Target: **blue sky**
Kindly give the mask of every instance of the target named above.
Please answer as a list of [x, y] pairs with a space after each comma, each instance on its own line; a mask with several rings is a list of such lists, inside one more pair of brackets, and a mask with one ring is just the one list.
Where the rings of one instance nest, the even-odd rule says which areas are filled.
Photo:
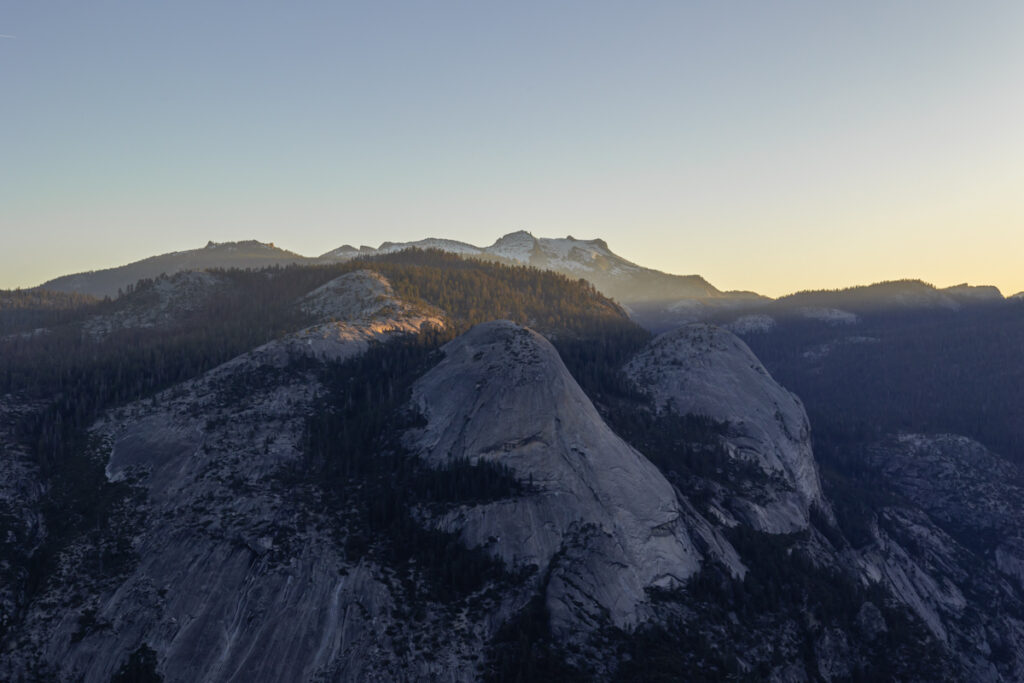
[[511, 230], [526, 229], [540, 236], [604, 237], [620, 255], [665, 271], [703, 274], [719, 287], [774, 293], [916, 276], [940, 284], [992, 282], [1011, 294], [1024, 284], [1024, 2], [646, 2], [375, 2], [371, 3], [7, 2], [0, 11], [0, 287], [31, 286], [58, 274], [116, 265], [153, 254], [202, 246], [208, 240], [259, 239], [314, 255], [346, 243], [365, 244], [438, 236], [484, 244]]

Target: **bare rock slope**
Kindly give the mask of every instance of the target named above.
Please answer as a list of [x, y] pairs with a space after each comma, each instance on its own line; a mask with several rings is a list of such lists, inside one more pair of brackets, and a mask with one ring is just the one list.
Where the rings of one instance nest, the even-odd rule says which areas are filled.
[[758, 500], [737, 500], [739, 514], [754, 528], [773, 533], [787, 533], [808, 527], [811, 506], [824, 505], [821, 485], [811, 447], [809, 422], [802, 404], [797, 397], [776, 383], [743, 341], [725, 329], [697, 323], [660, 335], [626, 365], [627, 374], [639, 388], [651, 395], [659, 411], [706, 416], [729, 424], [728, 434], [725, 438], [732, 456], [741, 461], [756, 465], [768, 479], [760, 483]]
[[[107, 528], [67, 545], [56, 560], [53, 578], [32, 601], [0, 660], [0, 678], [15, 680], [36, 674], [52, 680], [106, 681], [143, 647], [154, 653], [156, 668], [168, 681], [387, 680], [475, 680], [497, 630], [542, 591], [558, 638], [581, 643], [603, 627], [633, 628], [651, 617], [649, 588], [683, 586], [703, 564], [729, 548], [687, 504], [651, 463], [612, 433], [568, 373], [552, 346], [536, 333], [507, 322], [483, 324], [444, 347], [444, 359], [415, 383], [413, 404], [427, 421], [404, 436], [416, 456], [437, 467], [459, 456], [505, 464], [526, 489], [523, 495], [440, 511], [423, 509], [420, 524], [457, 534], [466, 545], [483, 549], [526, 579], [486, 584], [479, 592], [454, 601], [417, 600], [415, 610], [407, 603], [416, 591], [393, 566], [349, 552], [341, 539], [351, 532], [310, 483], [283, 483], [303, 461], [304, 425], [325, 391], [313, 364], [289, 365], [285, 359], [309, 353], [301, 338], [284, 338], [226, 363], [196, 379], [110, 413], [93, 428], [94, 456], [104, 462], [108, 479], [132, 491], [118, 504]], [[340, 359], [364, 352], [370, 339], [384, 340], [403, 329], [402, 302], [388, 301], [386, 280], [355, 272], [301, 302], [328, 316], [344, 313], [355, 336], [332, 336], [312, 358]]]
[[[396, 655], [395, 633], [385, 634], [395, 601], [378, 566], [345, 557], [337, 542], [337, 524], [301, 488], [283, 491], [279, 476], [301, 458], [305, 419], [315, 408], [320, 387], [315, 372], [287, 370], [288, 355], [305, 353], [305, 345], [287, 337], [225, 363], [198, 378], [110, 413], [92, 429], [96, 457], [105, 461], [107, 478], [133, 487], [99, 542], [92, 537], [70, 543], [57, 560], [56, 577], [27, 609], [20, 628], [0, 658], [0, 679], [17, 680], [37, 674], [49, 680], [107, 681], [140, 646], [156, 652], [158, 669], [168, 681], [391, 680], [460, 670], [450, 659], [427, 663], [411, 651]], [[362, 315], [346, 325], [349, 332], [322, 339], [316, 356], [342, 360], [364, 351], [370, 341], [414, 328], [407, 317], [389, 318], [394, 302], [373, 301], [390, 305], [360, 308]], [[351, 312], [370, 290], [383, 295], [391, 289], [374, 275], [355, 272], [331, 284], [341, 308]], [[98, 575], [87, 560], [97, 554], [120, 558], [121, 566], [100, 563]]]
[[688, 523], [673, 489], [656, 468], [610, 430], [566, 369], [554, 348], [542, 336], [507, 321], [483, 324], [444, 347], [445, 359], [415, 384], [413, 400], [427, 420], [427, 425], [409, 436], [412, 449], [437, 466], [459, 457], [505, 464], [532, 489], [521, 498], [458, 510], [442, 522], [446, 528], [459, 530], [466, 544], [484, 547], [511, 565], [534, 566], [551, 575], [546, 598], [557, 628], [568, 634], [582, 623], [600, 624], [600, 615], [608, 615], [615, 626], [628, 627], [639, 622], [647, 588], [680, 586], [700, 567], [700, 557], [687, 531]]
[[882, 584], [899, 600], [908, 606], [960, 663], [970, 680], [1021, 680], [1024, 674], [1024, 601], [1021, 594], [1024, 587], [1024, 516], [1019, 505], [1024, 493], [1024, 474], [1017, 465], [1005, 460], [969, 438], [951, 434], [899, 434], [868, 446], [863, 460], [878, 474], [878, 488], [890, 494], [889, 502], [876, 512], [870, 531], [870, 541], [849, 556], [866, 580]]
[[304, 354], [323, 360], [340, 360], [354, 352], [365, 350], [369, 342], [381, 337], [405, 333], [416, 333], [426, 326], [444, 327], [444, 313], [429, 306], [412, 304], [398, 297], [386, 277], [374, 271], [359, 270], [331, 280], [307, 295], [299, 303], [300, 308], [317, 323], [257, 350], [262, 353], [293, 354]]
[[225, 284], [223, 278], [208, 272], [198, 271], [182, 271], [170, 276], [158, 277], [142, 289], [137, 291], [126, 305], [113, 313], [94, 316], [84, 322], [84, 330], [95, 338], [100, 339], [118, 330], [126, 329], [167, 327], [181, 321], [183, 317], [202, 308], [218, 287]]

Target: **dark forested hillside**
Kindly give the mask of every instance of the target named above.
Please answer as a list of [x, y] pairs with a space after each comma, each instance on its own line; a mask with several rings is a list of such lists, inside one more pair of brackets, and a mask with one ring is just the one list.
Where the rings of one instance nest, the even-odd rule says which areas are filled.
[[35, 330], [80, 319], [96, 306], [101, 301], [89, 295], [36, 289], [31, 290], [0, 290], [0, 338], [10, 334], [23, 333], [31, 334]]
[[37, 311], [60, 310], [79, 308], [98, 301], [95, 297], [85, 294], [64, 292], [41, 289], [33, 289], [27, 290], [18, 289], [14, 290], [0, 290], [0, 312], [6, 312], [20, 310], [33, 310]]
[[1017, 301], [994, 305], [979, 305], [956, 310], [921, 310], [863, 315], [857, 324], [840, 326], [809, 319], [782, 319], [774, 330], [745, 334], [746, 341], [779, 381], [803, 398], [817, 433], [866, 441], [892, 432], [950, 432], [972, 437], [997, 452], [1024, 464], [1024, 306]]

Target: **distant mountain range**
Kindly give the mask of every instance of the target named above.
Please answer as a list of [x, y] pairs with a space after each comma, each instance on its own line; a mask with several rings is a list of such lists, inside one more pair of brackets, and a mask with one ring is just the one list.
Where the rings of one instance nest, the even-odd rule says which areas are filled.
[[276, 265], [334, 263], [361, 257], [392, 253], [411, 248], [436, 249], [467, 256], [541, 268], [588, 280], [604, 293], [623, 302], [655, 300], [702, 299], [760, 299], [760, 295], [744, 292], [722, 292], [698, 275], [674, 275], [643, 267], [614, 254], [603, 240], [580, 240], [570, 237], [557, 239], [537, 238], [529, 233], [521, 231], [506, 235], [487, 248], [456, 241], [434, 238], [402, 243], [385, 242], [377, 248], [345, 245], [317, 257], [307, 257], [277, 247], [272, 243], [249, 241], [226, 243], [209, 242], [205, 248], [163, 254], [118, 267], [59, 277], [40, 285], [42, 289], [113, 297], [141, 279], [188, 270], [205, 270], [219, 268], [256, 268]]
[[966, 304], [1002, 301], [1004, 297], [998, 288], [991, 286], [972, 286], [965, 283], [941, 289], [919, 280], [909, 280], [890, 281], [838, 290], [803, 291], [779, 298], [777, 303], [792, 306], [837, 306], [853, 310], [885, 308], [934, 307], [954, 309]]
[[563, 238], [537, 238], [525, 230], [504, 235], [489, 247], [479, 247], [466, 243], [442, 239], [429, 239], [404, 243], [385, 242], [377, 249], [362, 247], [358, 249], [347, 245], [323, 255], [320, 260], [340, 260], [365, 255], [394, 252], [410, 248], [437, 249], [479, 258], [487, 258], [519, 265], [528, 265], [565, 274], [570, 277], [587, 279], [601, 292], [624, 303], [639, 301], [691, 299], [724, 300], [737, 299], [741, 300], [762, 299], [760, 295], [749, 292], [722, 292], [699, 275], [675, 275], [640, 266], [613, 253], [602, 239], [582, 240], [570, 236]]
[[675, 275], [642, 266], [616, 255], [602, 239], [539, 238], [524, 230], [505, 235], [486, 248], [448, 239], [430, 238], [412, 242], [384, 242], [378, 247], [344, 245], [317, 257], [308, 257], [256, 240], [223, 243], [209, 242], [204, 248], [163, 254], [114, 268], [63, 276], [40, 285], [41, 289], [114, 298], [140, 280], [178, 272], [298, 264], [310, 265], [336, 263], [363, 257], [394, 253], [411, 248], [436, 249], [468, 257], [516, 265], [527, 265], [590, 281], [600, 292], [622, 303], [636, 320], [650, 329], [667, 329], [690, 321], [714, 319], [723, 323], [747, 315], [763, 313], [776, 315], [815, 309], [837, 317], [870, 309], [935, 307], [955, 309], [965, 305], [1005, 300], [997, 287], [961, 285], [940, 289], [919, 280], [901, 280], [839, 290], [803, 291], [774, 300], [753, 292], [720, 290], [699, 275]]
[[310, 261], [307, 257], [275, 247], [273, 243], [263, 243], [253, 240], [236, 242], [218, 243], [210, 241], [205, 248], [175, 252], [154, 256], [122, 266], [62, 276], [44, 283], [38, 288], [55, 291], [80, 293], [100, 297], [117, 297], [119, 293], [143, 279], [155, 278], [162, 274], [170, 275], [183, 271], [199, 271], [222, 268], [258, 268]]

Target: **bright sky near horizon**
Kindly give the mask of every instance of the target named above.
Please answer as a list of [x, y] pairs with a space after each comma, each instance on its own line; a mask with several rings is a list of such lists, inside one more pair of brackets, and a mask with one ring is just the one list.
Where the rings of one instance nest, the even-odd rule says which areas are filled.
[[751, 289], [770, 295], [916, 276], [939, 285], [991, 283], [1009, 294], [1024, 289], [1024, 2], [895, 1], [839, 2], [359, 2], [36, 2], [8, 0], [0, 8], [0, 287], [31, 286], [61, 274], [106, 267], [215, 241], [255, 238], [312, 256], [342, 245], [443, 237], [484, 245], [518, 228], [543, 236], [603, 237], [616, 253], [644, 265], [675, 273], [700, 273], [721, 289]]

